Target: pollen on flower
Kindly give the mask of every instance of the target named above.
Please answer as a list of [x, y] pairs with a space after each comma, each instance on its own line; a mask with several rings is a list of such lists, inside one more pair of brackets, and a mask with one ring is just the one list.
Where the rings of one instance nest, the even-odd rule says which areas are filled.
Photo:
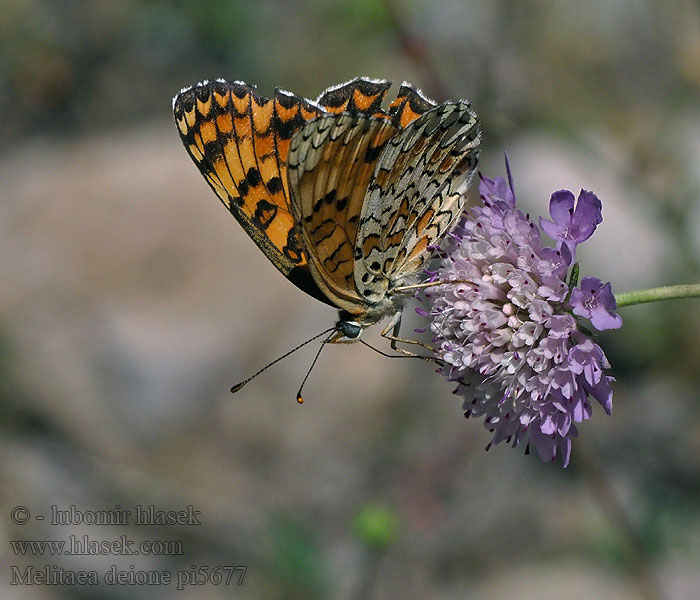
[[516, 207], [510, 167], [506, 159], [508, 179], [479, 177], [482, 204], [469, 210], [449, 237], [437, 272], [431, 272], [432, 280], [456, 282], [426, 289], [424, 294], [428, 307], [427, 315], [437, 348], [437, 354], [444, 364], [438, 371], [457, 384], [455, 391], [464, 398], [465, 417], [484, 417], [484, 425], [493, 435], [488, 447], [506, 441], [515, 446], [534, 447], [542, 460], [553, 461], [560, 457], [565, 467], [570, 460], [571, 440], [579, 434], [575, 425], [591, 417], [592, 409], [589, 397], [595, 398], [608, 414], [612, 409], [611, 377], [603, 372], [610, 366], [601, 348], [583, 333], [575, 316], [588, 319], [597, 330], [622, 326], [610, 286], [590, 277], [582, 280], [581, 287], [570, 291], [567, 279], [577, 244], [588, 239], [602, 220], [600, 200], [591, 192], [582, 190], [576, 203], [573, 194], [565, 189], [554, 193], [549, 203], [553, 222], [540, 220], [541, 227], [558, 242], [556, 249], [543, 245], [540, 228]]

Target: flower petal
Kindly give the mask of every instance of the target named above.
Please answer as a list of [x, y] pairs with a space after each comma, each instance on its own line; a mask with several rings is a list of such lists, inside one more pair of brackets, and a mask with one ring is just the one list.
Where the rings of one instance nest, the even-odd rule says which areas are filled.
[[560, 190], [553, 193], [550, 198], [549, 209], [553, 222], [562, 227], [568, 227], [571, 221], [574, 210], [575, 197], [571, 191], [567, 190]]

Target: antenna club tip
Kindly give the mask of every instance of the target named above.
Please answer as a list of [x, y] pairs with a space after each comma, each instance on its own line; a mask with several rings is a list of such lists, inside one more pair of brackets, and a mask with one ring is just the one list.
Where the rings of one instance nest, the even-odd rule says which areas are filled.
[[231, 387], [230, 391], [232, 394], [235, 393], [241, 389], [247, 382], [245, 381], [243, 381]]
[[299, 405], [303, 404], [304, 400], [301, 394], [297, 394], [296, 400]]

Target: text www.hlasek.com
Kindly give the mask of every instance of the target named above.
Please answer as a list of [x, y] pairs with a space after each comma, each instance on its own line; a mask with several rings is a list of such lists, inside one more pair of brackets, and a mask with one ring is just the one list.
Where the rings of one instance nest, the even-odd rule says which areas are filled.
[[49, 556], [72, 555], [96, 555], [184, 555], [182, 542], [177, 540], [145, 540], [138, 543], [124, 535], [115, 540], [98, 540], [90, 539], [87, 535], [79, 536], [72, 535], [66, 540], [10, 540], [13, 554], [18, 555]]

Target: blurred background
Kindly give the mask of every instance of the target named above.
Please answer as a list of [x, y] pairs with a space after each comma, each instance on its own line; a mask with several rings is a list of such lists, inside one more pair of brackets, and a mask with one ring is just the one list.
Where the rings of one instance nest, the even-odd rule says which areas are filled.
[[[3, 599], [171, 599], [174, 585], [13, 586], [11, 566], [79, 570], [188, 571], [192, 566], [247, 565], [243, 585], [202, 585], [179, 592], [183, 598], [319, 599], [588, 598], [666, 600], [698, 597], [700, 590], [700, 417], [697, 302], [689, 300], [625, 308], [623, 329], [599, 336], [617, 377], [611, 418], [596, 406], [594, 418], [581, 426], [567, 470], [505, 446], [483, 451], [490, 437], [480, 420], [464, 420], [459, 402], [429, 364], [387, 360], [359, 345], [327, 347], [306, 385], [303, 407], [294, 396], [317, 347], [310, 344], [231, 397], [228, 387], [335, 321], [335, 312], [298, 290], [281, 276], [216, 199], [183, 149], [171, 117], [171, 97], [181, 88], [206, 78], [243, 79], [268, 96], [278, 86], [313, 99], [326, 87], [359, 75], [413, 82], [437, 100], [470, 98], [483, 123], [482, 173], [503, 175], [503, 149], [509, 152], [519, 202], [534, 215], [545, 214], [553, 190], [591, 188], [602, 198], [604, 222], [581, 251], [582, 272], [612, 283], [616, 292], [698, 280], [700, 257], [700, 5], [689, 0], [604, 2], [359, 0], [355, 1], [149, 1], [4, 0], [0, 17], [0, 583]], [[9, 540], [66, 540], [71, 535], [93, 539], [174, 540], [183, 542], [182, 556], [18, 556]], [[87, 511], [133, 509], [138, 504], [173, 511], [190, 505], [201, 512], [199, 526], [51, 526], [50, 505]], [[9, 512], [22, 504], [34, 515], [27, 525], [13, 524]], [[367, 338], [385, 348], [376, 331]]]

